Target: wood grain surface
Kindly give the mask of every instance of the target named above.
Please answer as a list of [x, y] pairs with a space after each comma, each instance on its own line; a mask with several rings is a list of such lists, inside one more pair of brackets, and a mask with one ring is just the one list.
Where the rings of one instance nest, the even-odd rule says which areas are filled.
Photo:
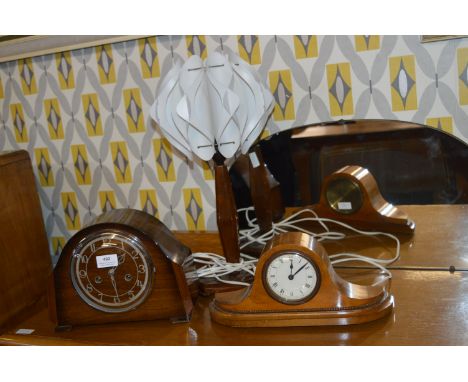
[[30, 159], [27, 151], [21, 150], [7, 153], [0, 153], [0, 296], [0, 332], [11, 324], [20, 316], [24, 315], [37, 301], [45, 291], [47, 284], [47, 279], [52, 271], [52, 266], [49, 251], [49, 247], [43, 221], [40, 203]]
[[[189, 319], [193, 307], [192, 294], [195, 300], [196, 295], [189, 285], [182, 265], [190, 252], [188, 248], [179, 243], [165, 226], [152, 216], [143, 212], [131, 209], [120, 209], [111, 211], [99, 216], [86, 227], [73, 236], [67, 243], [63, 250], [54, 272], [55, 285], [54, 292], [55, 298], [50, 296], [51, 306], [55, 305], [56, 322], [60, 326], [69, 326], [143, 320], [151, 320], [159, 318], [164, 318], [174, 320]], [[115, 233], [123, 237], [134, 237], [136, 242], [147, 252], [151, 259], [151, 266], [155, 268], [154, 280], [147, 298], [135, 309], [111, 314], [93, 308], [80, 298], [71, 282], [70, 275], [70, 265], [75, 249], [79, 243], [94, 237], [99, 238], [107, 233]], [[100, 270], [95, 266], [87, 268], [92, 279]], [[186, 268], [187, 272], [193, 271], [193, 268]]]
[[392, 289], [395, 299], [395, 308], [391, 315], [370, 323], [340, 327], [243, 328], [232, 328], [215, 323], [210, 320], [208, 305], [212, 299], [205, 297], [199, 298], [190, 323], [184, 324], [171, 324], [163, 320], [82, 327], [78, 327], [69, 332], [55, 333], [53, 326], [48, 320], [46, 311], [42, 310], [39, 314], [22, 323], [18, 328], [36, 329], [33, 334], [21, 336], [12, 331], [0, 336], [0, 344], [35, 344], [64, 345], [68, 340], [81, 344], [152, 345], [468, 345], [468, 307], [466, 303], [468, 292], [468, 272], [456, 272], [452, 274], [446, 271], [393, 271]]
[[[34, 317], [18, 324], [15, 329], [0, 335], [0, 344], [77, 344], [158, 345], [468, 345], [468, 240], [466, 233], [468, 222], [468, 207], [464, 205], [436, 206], [400, 206], [416, 223], [417, 227], [414, 235], [406, 238], [402, 245], [401, 258], [394, 266], [392, 282], [391, 291], [395, 299], [395, 310], [388, 316], [370, 323], [340, 327], [243, 328], [233, 328], [214, 323], [210, 319], [209, 311], [210, 297], [198, 298], [190, 324], [171, 324], [164, 320], [79, 327], [69, 332], [55, 333], [44, 306]], [[189, 233], [177, 232], [176, 237], [195, 251], [203, 250], [220, 253], [220, 245], [217, 233]], [[375, 239], [351, 238], [348, 242], [342, 241], [330, 247], [338, 251], [345, 247], [349, 251], [358, 250], [367, 255], [388, 256], [384, 249], [377, 248]], [[347, 269], [341, 268], [337, 271], [343, 278], [357, 283], [364, 282], [371, 272], [367, 269]], [[32, 335], [19, 335], [14, 332], [19, 328], [36, 329]], [[454, 265], [458, 270], [450, 272], [449, 265]], [[389, 251], [393, 250], [392, 244], [388, 244]]]

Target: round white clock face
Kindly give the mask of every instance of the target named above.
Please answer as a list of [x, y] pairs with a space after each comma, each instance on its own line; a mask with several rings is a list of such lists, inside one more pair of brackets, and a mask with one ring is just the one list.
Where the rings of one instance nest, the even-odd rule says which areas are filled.
[[320, 283], [320, 274], [317, 267], [314, 262], [302, 254], [297, 252], [283, 252], [273, 256], [264, 267], [263, 280], [265, 288], [271, 297], [283, 303], [290, 304], [300, 304], [312, 298], [318, 290]]

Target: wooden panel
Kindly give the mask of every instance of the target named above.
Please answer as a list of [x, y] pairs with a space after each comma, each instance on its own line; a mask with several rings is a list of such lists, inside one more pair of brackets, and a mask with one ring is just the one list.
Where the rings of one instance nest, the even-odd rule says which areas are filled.
[[307, 127], [294, 129], [292, 136], [293, 139], [297, 139], [315, 137], [362, 134], [367, 133], [393, 131], [397, 129], [413, 129], [422, 128], [423, 126], [418, 124], [398, 121], [384, 120], [359, 120], [357, 121], [344, 121], [347, 123], [328, 123], [313, 125]]
[[0, 331], [14, 322], [16, 318], [25, 314], [25, 310], [30, 309], [45, 291], [47, 284], [47, 279], [51, 272], [51, 262], [41, 209], [31, 165], [27, 151], [18, 151], [0, 154], [0, 297]]

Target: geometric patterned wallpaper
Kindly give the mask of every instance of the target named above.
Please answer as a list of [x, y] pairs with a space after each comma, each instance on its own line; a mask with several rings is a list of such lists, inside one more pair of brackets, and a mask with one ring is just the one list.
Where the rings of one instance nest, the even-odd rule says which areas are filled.
[[170, 69], [174, 61], [198, 54], [205, 58], [211, 51], [234, 51], [255, 68], [270, 88], [276, 100], [274, 112], [267, 125], [266, 135], [300, 125], [340, 119], [361, 118], [391, 119], [417, 122], [443, 129], [468, 142], [468, 39], [462, 39], [422, 44], [417, 36], [173, 36], [153, 37], [14, 61], [0, 64], [0, 150], [27, 149], [33, 161], [47, 233], [52, 255], [59, 254], [67, 239], [94, 217], [109, 209], [127, 207], [144, 210], [156, 216], [172, 229], [185, 230], [216, 229], [215, 203], [213, 175], [208, 165], [201, 163], [188, 163], [162, 136], [149, 117], [149, 107], [154, 101], [159, 79]]

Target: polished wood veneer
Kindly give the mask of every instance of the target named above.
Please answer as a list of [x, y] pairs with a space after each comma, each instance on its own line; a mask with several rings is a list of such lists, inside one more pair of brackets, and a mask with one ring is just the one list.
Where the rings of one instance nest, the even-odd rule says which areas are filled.
[[122, 345], [288, 345], [292, 346], [311, 345], [468, 345], [468, 327], [466, 299], [468, 292], [468, 274], [464, 272], [456, 272], [452, 274], [447, 271], [393, 271], [392, 289], [395, 299], [395, 310], [388, 316], [370, 323], [340, 327], [243, 328], [231, 328], [210, 321], [208, 306], [212, 299], [205, 297], [199, 298], [190, 323], [171, 325], [163, 320], [82, 327], [78, 327], [69, 332], [54, 333], [52, 324], [48, 321], [46, 311], [41, 311], [34, 317], [22, 323], [19, 327], [37, 329], [32, 335], [17, 335], [12, 331], [0, 336], [0, 344], [76, 345], [105, 344]]
[[52, 267], [46, 233], [42, 217], [42, 213], [31, 162], [26, 150], [0, 153], [0, 332], [17, 320], [19, 316], [27, 314], [44, 292], [47, 285], [47, 279], [52, 271]]
[[[468, 223], [468, 205], [398, 206], [416, 222], [418, 228], [412, 237], [402, 243], [401, 258], [393, 266], [392, 291], [395, 301], [394, 311], [388, 316], [373, 322], [342, 327], [241, 328], [231, 328], [212, 322], [209, 316], [209, 307], [212, 297], [202, 297], [197, 300], [190, 323], [173, 325], [163, 320], [78, 327], [69, 332], [55, 333], [44, 306], [34, 317], [17, 324], [15, 329], [0, 335], [0, 344], [77, 345], [101, 344], [132, 345], [468, 345], [468, 307], [466, 303], [468, 294], [468, 238], [466, 234]], [[393, 244], [385, 239], [352, 238], [332, 244], [325, 244], [328, 253], [335, 253], [345, 248], [350, 251], [357, 250], [366, 255], [389, 256], [387, 251], [393, 251]], [[217, 233], [189, 233], [177, 232], [175, 237], [191, 247], [193, 252], [204, 250], [218, 251], [221, 247]], [[372, 271], [356, 264], [357, 269], [339, 268], [338, 273], [347, 280], [357, 283], [367, 283]], [[36, 329], [32, 335], [18, 335], [14, 332], [19, 328]], [[461, 270], [449, 271], [450, 264]]]

